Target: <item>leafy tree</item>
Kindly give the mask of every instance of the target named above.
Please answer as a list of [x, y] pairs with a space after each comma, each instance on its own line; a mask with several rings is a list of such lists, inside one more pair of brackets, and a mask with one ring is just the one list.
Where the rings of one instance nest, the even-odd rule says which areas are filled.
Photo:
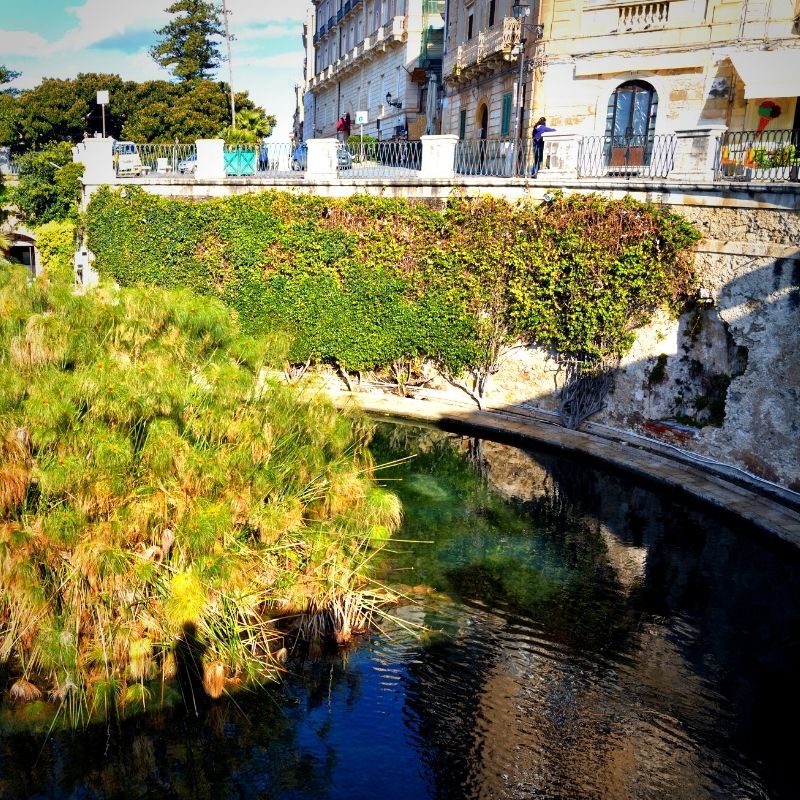
[[[105, 111], [106, 133], [113, 138], [143, 142], [192, 141], [197, 138], [216, 137], [231, 117], [227, 84], [213, 81], [195, 81], [179, 84], [162, 80], [142, 82], [124, 81], [116, 74], [82, 73], [72, 80], [46, 79], [38, 86], [15, 97], [0, 92], [0, 144], [10, 145], [19, 152], [41, 149], [54, 142], [78, 142], [86, 135], [101, 130], [101, 109], [96, 103], [96, 92], [102, 88], [110, 91], [110, 102]], [[256, 106], [245, 93], [237, 93], [236, 103], [248, 128], [255, 124], [260, 131], [274, 126], [274, 118]]]
[[117, 138], [125, 119], [130, 112], [127, 103], [131, 87], [136, 86], [131, 82], [126, 84], [118, 75], [91, 73], [81, 73], [74, 79], [46, 79], [38, 86], [32, 90], [22, 92], [17, 99], [16, 127], [18, 132], [18, 145], [21, 150], [40, 149], [53, 142], [76, 142], [81, 140], [86, 132], [101, 131], [100, 109], [96, 103], [97, 90], [105, 89], [110, 91], [112, 102], [106, 110], [106, 130], [108, 135]]
[[[0, 64], [0, 86], [10, 82], [18, 78], [21, 74], [20, 72], [8, 69], [5, 65]], [[5, 92], [16, 93], [16, 90], [6, 89]]]
[[80, 177], [83, 172], [83, 164], [73, 163], [70, 143], [62, 142], [52, 145], [40, 151], [32, 151], [19, 158], [19, 181], [12, 194], [12, 200], [27, 221], [33, 224], [41, 224], [54, 220], [74, 220], [77, 216], [81, 190]]
[[173, 75], [181, 81], [194, 81], [208, 78], [219, 65], [221, 60], [219, 45], [215, 38], [223, 36], [221, 10], [217, 4], [201, 0], [178, 0], [167, 8], [166, 12], [175, 16], [173, 20], [155, 33], [162, 40], [150, 50], [150, 54], [159, 65], [171, 71]]
[[246, 131], [252, 131], [258, 139], [269, 137], [272, 133], [276, 124], [276, 119], [274, 115], [266, 115], [261, 108], [239, 108], [237, 100], [237, 106], [238, 110], [236, 116], [237, 128]]

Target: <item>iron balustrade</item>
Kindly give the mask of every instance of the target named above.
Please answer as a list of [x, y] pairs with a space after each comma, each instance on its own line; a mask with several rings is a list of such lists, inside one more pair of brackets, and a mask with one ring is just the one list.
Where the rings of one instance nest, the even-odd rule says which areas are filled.
[[196, 162], [196, 144], [177, 143], [171, 144], [145, 143], [136, 145], [141, 163], [151, 173], [159, 174], [170, 173], [191, 172], [191, 169], [186, 169], [186, 165], [192, 161]]
[[797, 181], [800, 170], [800, 129], [726, 132], [720, 138], [716, 162], [715, 180], [762, 181]]
[[520, 139], [518, 143], [512, 138], [505, 139], [483, 139], [458, 141], [456, 145], [454, 169], [457, 174], [466, 175], [502, 177], [533, 177], [544, 164], [537, 164], [537, 152], [532, 139]]
[[667, 178], [674, 167], [675, 152], [677, 140], [675, 134], [658, 135], [592, 136], [580, 138], [578, 150], [578, 177], [649, 178]]
[[419, 177], [422, 164], [422, 143], [418, 140], [387, 140], [383, 141], [365, 140], [363, 144], [357, 136], [350, 138], [346, 146], [352, 160], [351, 164], [346, 173], [339, 172], [342, 177], [355, 178], [382, 178], [380, 179]]

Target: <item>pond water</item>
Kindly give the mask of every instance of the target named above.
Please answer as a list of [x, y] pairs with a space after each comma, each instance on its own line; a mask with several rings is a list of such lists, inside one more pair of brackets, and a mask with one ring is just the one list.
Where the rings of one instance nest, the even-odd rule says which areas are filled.
[[348, 798], [648, 798], [797, 798], [799, 785], [795, 765], [800, 696], [800, 556], [739, 524], [717, 518], [678, 499], [581, 461], [402, 425], [381, 425], [373, 447], [380, 464], [411, 454], [413, 458], [380, 471], [381, 481], [400, 495], [407, 511], [404, 525], [378, 569], [378, 578], [402, 589], [413, 601], [394, 610], [398, 618], [344, 654], [293, 662], [283, 685], [213, 703], [198, 716], [179, 709], [72, 734], [0, 734], [0, 798]]

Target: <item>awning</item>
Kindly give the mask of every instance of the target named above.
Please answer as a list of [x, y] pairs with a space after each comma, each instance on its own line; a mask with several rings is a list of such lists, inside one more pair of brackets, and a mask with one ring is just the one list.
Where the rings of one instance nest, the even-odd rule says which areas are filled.
[[592, 75], [634, 72], [644, 72], [651, 73], [659, 70], [680, 69], [702, 69], [708, 61], [707, 51], [698, 51], [637, 55], [576, 58], [575, 63], [575, 73], [576, 77]]
[[731, 52], [729, 56], [738, 74], [744, 83], [744, 99], [780, 97], [800, 97], [800, 48], [769, 51], [753, 51]]

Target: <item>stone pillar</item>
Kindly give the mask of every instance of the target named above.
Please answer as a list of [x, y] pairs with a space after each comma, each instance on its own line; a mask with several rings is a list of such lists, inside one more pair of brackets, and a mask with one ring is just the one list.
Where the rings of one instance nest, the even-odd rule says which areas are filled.
[[676, 130], [676, 145], [674, 159], [674, 166], [669, 176], [669, 180], [698, 183], [710, 183], [714, 180], [717, 152], [720, 135], [727, 130], [726, 125], [707, 125], [686, 129]]
[[88, 138], [79, 143], [72, 148], [73, 161], [84, 165], [83, 181], [85, 185], [116, 184], [116, 175], [113, 162], [113, 154], [112, 150], [113, 140], [109, 137], [104, 138]]
[[221, 180], [225, 178], [224, 153], [224, 139], [202, 139], [196, 141], [197, 164], [194, 178], [202, 180]]
[[317, 179], [336, 179], [338, 162], [337, 157], [338, 140], [333, 138], [325, 138], [323, 139], [311, 139], [307, 141], [307, 162], [306, 173], [307, 177]]
[[432, 179], [452, 180], [455, 175], [455, 158], [458, 139], [457, 135], [422, 135], [421, 139], [422, 145], [422, 157], [420, 175], [425, 178]]
[[543, 135], [544, 145], [543, 161], [540, 169], [541, 177], [546, 179], [561, 180], [576, 180], [579, 176], [578, 168], [580, 153], [580, 136], [574, 133], [566, 133], [552, 132]]

